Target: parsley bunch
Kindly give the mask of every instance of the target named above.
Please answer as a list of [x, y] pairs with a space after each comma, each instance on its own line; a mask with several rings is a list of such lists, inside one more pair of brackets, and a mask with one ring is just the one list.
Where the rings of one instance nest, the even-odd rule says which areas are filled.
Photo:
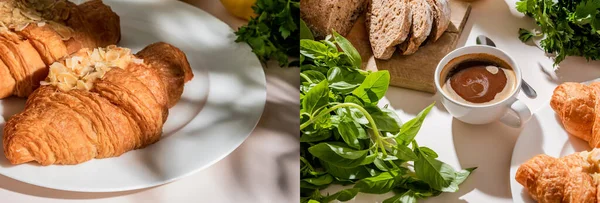
[[546, 36], [541, 42], [541, 46], [546, 52], [556, 54], [555, 65], [564, 60], [566, 56], [582, 56], [589, 60], [596, 60], [600, 59], [600, 0], [519, 0], [516, 7], [518, 11], [533, 17], [541, 28], [541, 33], [535, 33], [521, 28], [519, 32], [521, 40], [525, 42], [535, 36]]
[[[324, 40], [318, 41], [311, 40], [310, 34], [306, 32], [300, 42], [301, 84], [300, 136], [301, 148], [301, 203], [329, 202], [334, 200], [347, 201], [355, 197], [359, 192], [364, 193], [381, 194], [393, 192], [397, 194], [382, 203], [415, 202], [419, 199], [436, 196], [444, 192], [457, 192], [459, 186], [475, 168], [456, 171], [449, 165], [437, 159], [438, 154], [431, 149], [417, 144], [415, 138], [426, 116], [433, 106], [432, 104], [411, 120], [403, 124], [394, 111], [386, 107], [380, 108], [377, 104], [384, 96], [389, 86], [390, 76], [388, 71], [371, 72], [360, 70], [361, 60], [360, 55], [350, 42], [335, 32]], [[353, 188], [342, 190], [334, 194], [322, 195], [319, 191], [333, 184], [354, 184]]]
[[235, 33], [238, 37], [235, 42], [247, 42], [261, 61], [265, 62], [271, 59], [276, 59], [280, 66], [289, 66], [288, 56], [297, 57], [299, 54], [299, 21], [299, 8], [300, 4], [299, 0], [257, 0], [256, 5], [252, 7], [258, 17], [251, 19], [247, 25], [242, 27]]

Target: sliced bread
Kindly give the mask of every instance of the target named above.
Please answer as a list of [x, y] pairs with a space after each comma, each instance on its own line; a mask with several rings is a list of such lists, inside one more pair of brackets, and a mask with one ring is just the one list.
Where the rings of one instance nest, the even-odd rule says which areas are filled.
[[317, 38], [323, 38], [334, 30], [344, 36], [350, 31], [357, 19], [365, 9], [367, 0], [300, 0], [300, 6], [301, 18], [304, 20], [315, 36]]
[[374, 57], [378, 59], [389, 59], [393, 54], [397, 45], [405, 41], [410, 31], [410, 27], [412, 23], [412, 18], [409, 0], [371, 0], [368, 5], [365, 23], [369, 33], [369, 39], [373, 52]]
[[419, 48], [422, 43], [427, 39], [430, 34], [433, 22], [433, 9], [427, 1], [428, 0], [411, 0], [412, 18], [413, 23], [412, 24], [410, 33], [409, 40], [407, 40], [399, 46], [400, 52], [404, 55], [409, 55], [415, 53]]
[[434, 42], [438, 40], [447, 29], [450, 23], [451, 13], [450, 6], [448, 2], [448, 0], [427, 0], [430, 5], [434, 8], [434, 17], [433, 26], [430, 35], [429, 39]]

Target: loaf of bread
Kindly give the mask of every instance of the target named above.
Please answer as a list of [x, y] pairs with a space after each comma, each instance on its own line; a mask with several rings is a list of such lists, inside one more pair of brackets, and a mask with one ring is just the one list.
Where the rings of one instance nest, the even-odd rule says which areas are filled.
[[448, 0], [427, 0], [430, 5], [434, 8], [434, 19], [431, 32], [430, 35], [430, 40], [434, 42], [441, 37], [443, 33], [447, 30], [450, 23], [451, 13], [450, 7], [448, 3]]
[[404, 55], [409, 55], [415, 53], [419, 48], [423, 42], [427, 39], [430, 34], [432, 27], [434, 17], [433, 12], [434, 12], [432, 7], [427, 0], [411, 0], [411, 5], [413, 22], [411, 28], [410, 32], [409, 39], [407, 40], [399, 46], [400, 52]]
[[412, 22], [411, 8], [409, 0], [371, 0], [368, 5], [366, 19], [365, 21], [367, 29], [369, 32], [369, 37], [374, 57], [380, 59], [390, 59], [396, 49], [396, 46], [405, 41], [409, 33]]
[[323, 38], [328, 35], [334, 30], [340, 34], [346, 36], [351, 29], [359, 16], [363, 13], [367, 0], [301, 0], [300, 5], [301, 17], [306, 23], [313, 33], [316, 38]]

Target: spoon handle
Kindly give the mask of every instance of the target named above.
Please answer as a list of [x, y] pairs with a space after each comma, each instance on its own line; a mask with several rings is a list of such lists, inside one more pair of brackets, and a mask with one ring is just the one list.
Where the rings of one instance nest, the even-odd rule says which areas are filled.
[[522, 80], [522, 82], [521, 87], [526, 96], [530, 97], [531, 98], [536, 98], [537, 96], [537, 92], [524, 80]]

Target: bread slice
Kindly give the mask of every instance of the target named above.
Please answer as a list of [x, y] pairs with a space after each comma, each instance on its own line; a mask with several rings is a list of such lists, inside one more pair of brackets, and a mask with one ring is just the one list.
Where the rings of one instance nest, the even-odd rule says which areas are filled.
[[350, 31], [357, 19], [363, 12], [366, 6], [367, 0], [300, 0], [300, 6], [301, 18], [304, 20], [313, 33], [316, 38], [323, 38], [328, 35], [334, 30], [344, 36]]
[[411, 0], [412, 18], [413, 22], [411, 28], [411, 32], [409, 36], [409, 40], [406, 41], [399, 46], [400, 52], [404, 55], [409, 55], [415, 53], [419, 48], [422, 43], [427, 39], [430, 34], [433, 22], [433, 9], [431, 5], [425, 0]]
[[450, 4], [449, 6], [448, 0], [427, 0], [430, 5], [434, 8], [434, 17], [433, 26], [430, 35], [429, 39], [434, 42], [441, 37], [441, 36], [447, 29], [450, 23], [451, 13]]
[[371, 0], [368, 5], [365, 23], [369, 33], [369, 39], [373, 52], [374, 57], [378, 59], [390, 59], [397, 45], [405, 41], [410, 31], [410, 27], [412, 23], [412, 18], [409, 0]]

